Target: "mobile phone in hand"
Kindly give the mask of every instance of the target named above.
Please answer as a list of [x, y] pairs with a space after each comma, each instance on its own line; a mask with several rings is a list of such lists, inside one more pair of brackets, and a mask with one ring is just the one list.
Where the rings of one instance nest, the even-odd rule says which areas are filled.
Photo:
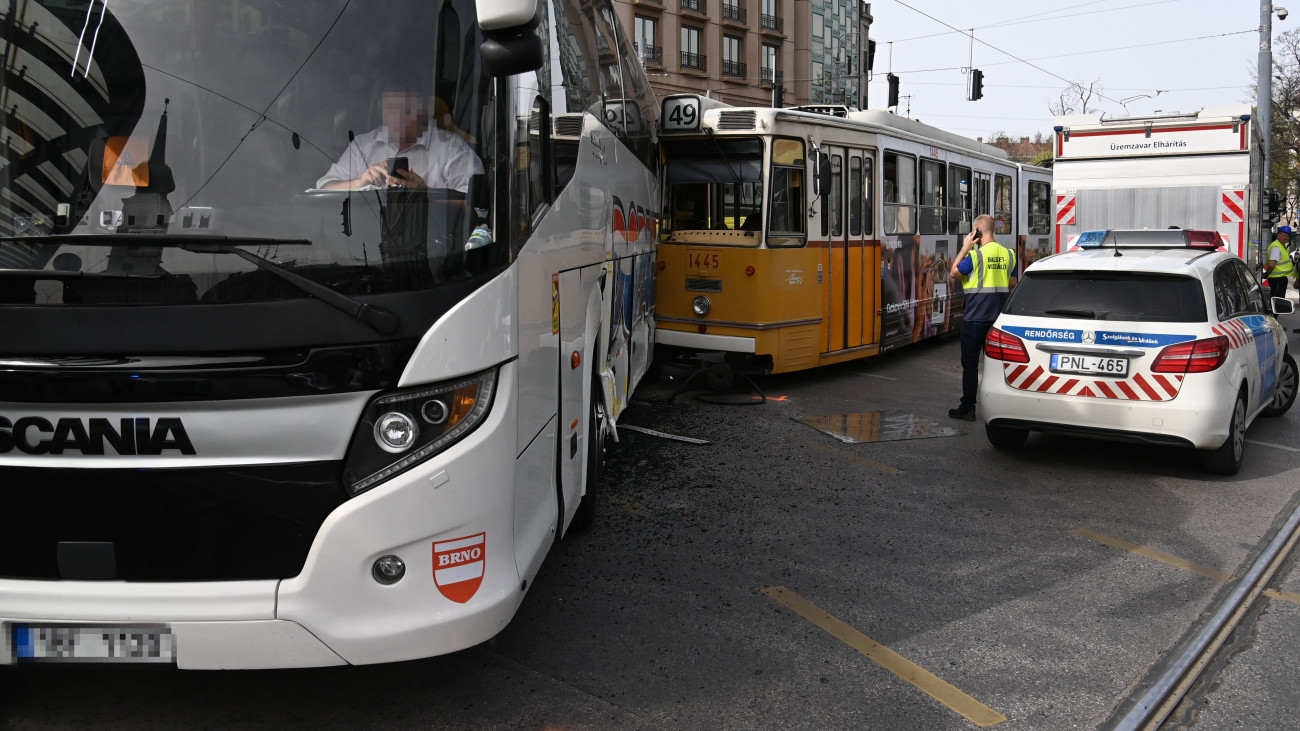
[[398, 173], [410, 170], [409, 169], [408, 157], [396, 157], [388, 159], [388, 175], [398, 177]]

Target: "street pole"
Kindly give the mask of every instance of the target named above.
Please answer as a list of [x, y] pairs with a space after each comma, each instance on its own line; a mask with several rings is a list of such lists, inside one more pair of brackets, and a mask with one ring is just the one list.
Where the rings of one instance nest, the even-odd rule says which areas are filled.
[[1272, 0], [1261, 0], [1260, 11], [1260, 48], [1258, 60], [1258, 85], [1257, 112], [1263, 137], [1264, 153], [1263, 184], [1265, 188], [1271, 187], [1271, 69], [1272, 64], [1271, 37]]

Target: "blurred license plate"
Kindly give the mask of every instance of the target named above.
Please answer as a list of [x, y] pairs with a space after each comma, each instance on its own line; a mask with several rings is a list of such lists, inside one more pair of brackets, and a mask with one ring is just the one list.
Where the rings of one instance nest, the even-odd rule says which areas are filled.
[[1064, 354], [1051, 354], [1050, 371], [1060, 373], [1099, 374], [1121, 376], [1127, 376], [1128, 359], [1120, 357], [1108, 357]]
[[16, 662], [122, 663], [175, 663], [175, 638], [165, 625], [101, 627], [58, 625], [15, 625], [11, 631]]

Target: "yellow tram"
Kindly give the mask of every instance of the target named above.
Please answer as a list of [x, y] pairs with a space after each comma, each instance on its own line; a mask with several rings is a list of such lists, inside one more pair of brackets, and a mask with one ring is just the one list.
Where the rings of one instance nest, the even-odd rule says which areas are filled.
[[1050, 170], [1010, 162], [1003, 150], [883, 111], [849, 111], [843, 107], [739, 108], [694, 95], [676, 95], [663, 99], [660, 137], [665, 160], [663, 209], [657, 265], [656, 342], [659, 349], [725, 353], [728, 361], [750, 372], [781, 373], [865, 357], [955, 330], [962, 318], [961, 282], [949, 276], [950, 263], [977, 214], [994, 215], [999, 242], [1016, 249], [1021, 266], [1050, 252]]

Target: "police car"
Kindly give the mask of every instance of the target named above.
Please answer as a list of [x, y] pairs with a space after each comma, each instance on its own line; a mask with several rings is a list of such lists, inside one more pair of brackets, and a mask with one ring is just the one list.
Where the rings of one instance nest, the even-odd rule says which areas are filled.
[[1240, 469], [1246, 430], [1257, 416], [1280, 416], [1291, 407], [1297, 391], [1297, 369], [1284, 330], [1273, 315], [1291, 313], [1294, 305], [1282, 298], [1269, 299], [1245, 262], [1221, 249], [1217, 232], [1186, 230], [1086, 231], [1072, 251], [1043, 259], [1028, 267], [986, 339], [978, 403], [989, 441], [997, 448], [1019, 448], [1030, 430], [1189, 447], [1202, 450], [1206, 470], [1233, 475]]

